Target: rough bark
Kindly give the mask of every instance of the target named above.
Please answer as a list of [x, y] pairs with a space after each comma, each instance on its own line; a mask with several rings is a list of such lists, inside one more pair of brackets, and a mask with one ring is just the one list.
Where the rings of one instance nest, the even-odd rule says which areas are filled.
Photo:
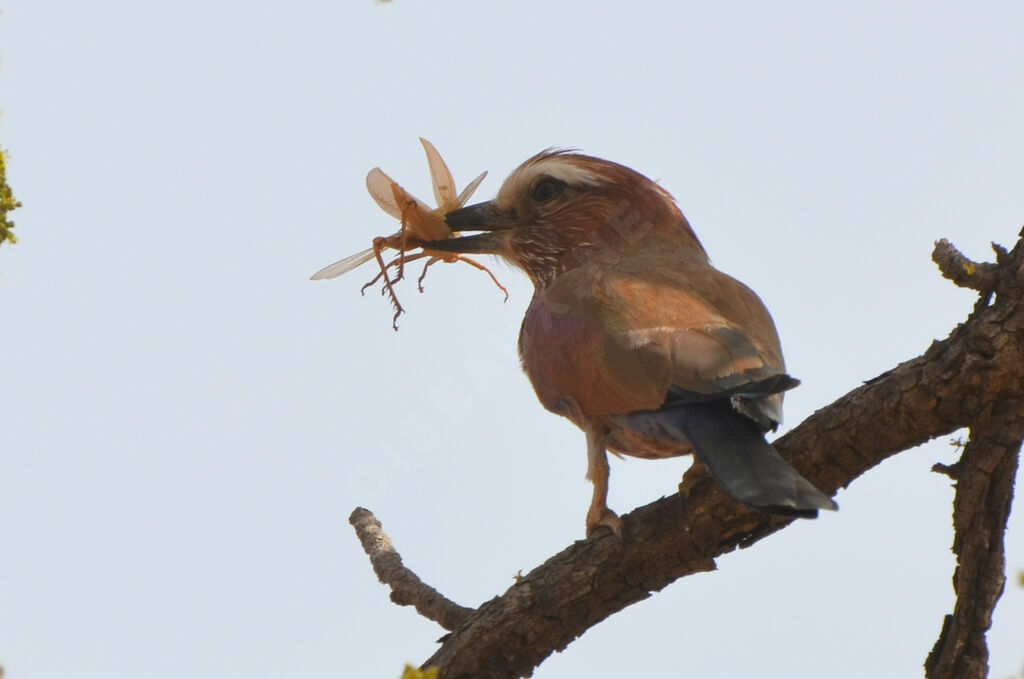
[[[984, 677], [988, 668], [984, 636], [1005, 580], [1002, 543], [1024, 427], [1024, 237], [1010, 254], [996, 247], [997, 264], [972, 264], [944, 240], [936, 245], [934, 257], [947, 278], [983, 293], [973, 313], [943, 341], [933, 343], [923, 354], [872, 379], [814, 414], [774, 443], [779, 452], [819, 488], [830, 493], [849, 484], [887, 457], [968, 426], [972, 434], [960, 461], [946, 472], [958, 481], [954, 509], [957, 603], [925, 665], [930, 679]], [[454, 629], [423, 667], [440, 666], [442, 679], [527, 677], [552, 652], [562, 649], [596, 623], [685, 575], [714, 569], [716, 556], [747, 546], [787, 526], [792, 520], [752, 513], [730, 500], [697, 464], [683, 477], [679, 494], [656, 501], [623, 516], [625, 537], [621, 540], [602, 530], [590, 540], [576, 542], [527, 574], [500, 596], [448, 619]]]
[[473, 613], [473, 609], [464, 607], [454, 603], [426, 584], [403, 564], [401, 557], [394, 548], [390, 539], [383, 531], [380, 522], [366, 509], [356, 508], [350, 516], [349, 521], [354, 527], [364, 549], [370, 558], [372, 566], [380, 581], [389, 584], [392, 590], [391, 599], [396, 605], [413, 605], [420, 614], [449, 630], [454, 629]]
[[993, 405], [991, 411], [972, 425], [970, 441], [966, 445], [960, 461], [952, 469], [942, 470], [956, 480], [954, 511], [955, 538], [953, 548], [958, 564], [953, 579], [957, 600], [953, 614], [945, 616], [940, 635], [925, 664], [928, 679], [982, 679], [988, 675], [988, 652], [984, 634], [991, 625], [993, 611], [1005, 585], [1005, 565], [1003, 535], [1009, 514], [1018, 462], [1021, 439], [1024, 435], [1024, 401], [1018, 399]]

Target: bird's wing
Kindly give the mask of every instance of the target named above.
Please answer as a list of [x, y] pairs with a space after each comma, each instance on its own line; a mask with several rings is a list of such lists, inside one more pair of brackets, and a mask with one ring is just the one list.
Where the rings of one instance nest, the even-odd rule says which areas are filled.
[[[543, 401], [571, 395], [585, 411], [594, 415], [611, 415], [661, 407], [671, 398], [697, 395], [697, 400], [745, 396], [747, 385], [752, 385], [750, 396], [761, 396], [758, 390], [770, 389], [765, 381], [785, 373], [773, 323], [760, 301], [747, 287], [711, 269], [718, 276], [690, 277], [681, 280], [650, 274], [569, 272], [535, 299], [524, 323], [522, 354], [525, 367]], [[778, 421], [781, 399], [769, 396], [766, 411], [754, 417], [769, 427]], [[714, 302], [730, 295], [738, 297], [725, 306]]]
[[605, 314], [605, 363], [612, 374], [616, 373], [618, 364], [629, 362], [628, 355], [637, 354], [655, 381], [699, 394], [723, 394], [746, 384], [763, 380], [784, 371], [777, 335], [769, 314], [754, 293], [740, 283], [712, 269], [688, 273], [687, 277], [644, 274], [606, 276], [595, 289]]

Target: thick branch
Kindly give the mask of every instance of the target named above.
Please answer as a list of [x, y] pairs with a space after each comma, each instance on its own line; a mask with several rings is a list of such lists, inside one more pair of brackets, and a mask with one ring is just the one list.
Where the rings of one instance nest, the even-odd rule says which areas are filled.
[[[500, 597], [484, 603], [447, 637], [439, 650], [424, 664], [441, 666], [444, 679], [530, 676], [534, 668], [555, 650], [560, 650], [594, 624], [685, 575], [715, 568], [714, 557], [753, 543], [789, 524], [788, 520], [750, 512], [733, 502], [697, 465], [684, 476], [679, 495], [662, 499], [624, 515], [625, 538], [621, 541], [607, 532], [574, 544], [529, 573]], [[965, 324], [958, 326], [944, 342], [934, 342], [921, 357], [908, 361], [875, 378], [811, 416], [774, 444], [780, 453], [821, 489], [833, 493], [893, 454], [970, 425], [977, 437], [993, 416], [994, 403], [1020, 408], [1024, 394], [1024, 239], [1010, 253], [1001, 253], [996, 279], [984, 283], [997, 294], [995, 303], [988, 306], [988, 293]], [[988, 612], [967, 621], [968, 638], [977, 639], [975, 631], [991, 612], [993, 587], [982, 582], [979, 590], [989, 595], [982, 608]], [[1009, 503], [1009, 493], [993, 483], [989, 497]], [[990, 523], [988, 537], [1001, 540]], [[982, 581], [993, 568], [980, 569]], [[971, 594], [958, 584], [962, 598]], [[973, 455], [962, 464], [975, 464]]]
[[971, 438], [953, 475], [957, 479], [954, 512], [955, 537], [953, 549], [958, 565], [953, 580], [957, 596], [954, 614], [945, 617], [941, 634], [925, 664], [927, 677], [931, 679], [984, 679], [988, 674], [988, 653], [984, 635], [991, 626], [992, 613], [1005, 585], [1005, 565], [1003, 537], [1010, 509], [1022, 438], [1024, 438], [1024, 400], [1011, 400], [995, 404], [972, 428]]
[[[714, 557], [754, 542], [786, 526], [788, 521], [750, 513], [730, 500], [697, 466], [685, 475], [680, 495], [658, 501], [623, 516], [627, 539], [620, 541], [608, 534], [572, 545], [526, 576], [499, 598], [484, 603], [461, 627], [448, 636], [441, 648], [424, 664], [441, 666], [445, 678], [527, 676], [551, 651], [560, 650], [598, 621], [685, 575], [714, 568]], [[779, 452], [827, 493], [844, 486], [891, 455], [976, 422], [992, 404], [1024, 399], [1024, 241], [1001, 259], [996, 304], [981, 307], [945, 341], [935, 343], [922, 355], [872, 380], [813, 415], [775, 444]]]
[[454, 603], [426, 584], [402, 563], [401, 557], [394, 548], [389, 537], [383, 532], [381, 524], [368, 509], [356, 508], [350, 516], [349, 520], [370, 560], [378, 579], [392, 589], [391, 600], [399, 605], [413, 605], [420, 614], [436, 622], [446, 629], [452, 630], [465, 620], [474, 610]]

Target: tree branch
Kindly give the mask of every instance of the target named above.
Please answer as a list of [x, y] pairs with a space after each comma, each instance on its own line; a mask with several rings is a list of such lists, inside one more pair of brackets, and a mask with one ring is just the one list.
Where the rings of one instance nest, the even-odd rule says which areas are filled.
[[390, 539], [383, 531], [380, 523], [370, 511], [363, 508], [356, 508], [350, 516], [349, 521], [354, 528], [380, 582], [392, 588], [391, 600], [400, 605], [413, 605], [419, 613], [448, 630], [456, 629], [474, 610], [454, 603], [426, 584], [403, 564], [401, 557], [394, 548]]
[[[926, 676], [930, 679], [983, 679], [988, 676], [988, 654], [985, 635], [991, 624], [993, 610], [1005, 587], [1004, 535], [1010, 511], [1021, 446], [1024, 439], [1024, 399], [1017, 397], [989, 403], [971, 425], [971, 436], [958, 463], [941, 471], [956, 479], [956, 493], [954, 501], [954, 550], [958, 565], [953, 578], [957, 599], [953, 614], [945, 616], [939, 638], [925, 662]], [[964, 281], [949, 275], [941, 262], [936, 258], [945, 275], [961, 286], [991, 292], [1000, 282], [998, 265], [986, 264], [978, 265], [968, 260], [945, 241], [936, 244], [936, 253], [942, 247], [956, 271], [966, 272], [972, 280]], [[1005, 262], [1008, 258], [1005, 250], [993, 245], [998, 257]], [[1014, 294], [1017, 290], [1003, 289], [1001, 295]]]
[[[995, 287], [997, 280], [998, 265], [990, 263], [976, 263], [968, 259], [961, 253], [947, 240], [943, 239], [937, 241], [933, 250], [932, 259], [939, 267], [944, 277], [952, 281], [958, 286], [975, 290], [984, 293], [990, 293]], [[998, 245], [992, 244], [998, 256], [1006, 253]]]
[[955, 538], [953, 548], [958, 565], [953, 578], [957, 599], [953, 614], [945, 617], [940, 635], [925, 664], [928, 679], [984, 679], [988, 674], [988, 652], [984, 635], [991, 626], [992, 614], [1005, 585], [1005, 562], [1003, 538], [1009, 514], [1022, 439], [1024, 435], [1024, 401], [1015, 400], [994, 405], [985, 421], [976, 423], [954, 476], [957, 480], [954, 507]]
[[[1002, 549], [999, 522], [1009, 511], [1016, 457], [1011, 428], [1018, 426], [1024, 394], [1024, 239], [1009, 253], [997, 250], [999, 265], [982, 269], [987, 293], [966, 322], [956, 328], [946, 340], [933, 343], [923, 355], [878, 376], [814, 414], [774, 444], [780, 454], [823, 491], [833, 493], [892, 455], [966, 426], [972, 427], [972, 441], [962, 460], [957, 493], [958, 514], [957, 542], [961, 565], [957, 575], [958, 608], [928, 666], [958, 668], [985, 661], [984, 632], [1003, 582], [995, 587], [994, 573], [1002, 577]], [[747, 546], [785, 527], [792, 521], [749, 511], [731, 500], [697, 464], [684, 475], [678, 495], [656, 501], [623, 516], [625, 537], [621, 540], [602, 530], [590, 540], [576, 542], [519, 580], [501, 596], [484, 603], [458, 625], [424, 666], [440, 666], [444, 679], [525, 677], [551, 653], [562, 649], [594, 624], [685, 575], [714, 569], [716, 556]], [[956, 259], [951, 246], [940, 257], [963, 269], [966, 258]], [[986, 562], [969, 572], [963, 564], [976, 558]], [[979, 515], [966, 510], [980, 503], [989, 508]], [[966, 277], [972, 289], [980, 278]]]

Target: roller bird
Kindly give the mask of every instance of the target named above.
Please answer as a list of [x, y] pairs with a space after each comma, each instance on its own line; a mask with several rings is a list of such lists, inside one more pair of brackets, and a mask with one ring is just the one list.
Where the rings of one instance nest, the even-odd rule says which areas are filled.
[[607, 452], [650, 459], [693, 454], [733, 499], [754, 511], [809, 518], [838, 506], [786, 462], [764, 438], [781, 423], [783, 394], [800, 382], [786, 374], [778, 333], [768, 310], [756, 294], [743, 283], [717, 270], [672, 196], [651, 179], [623, 165], [574, 152], [547, 150], [527, 160], [506, 179], [494, 200], [454, 210], [444, 217], [452, 231], [480, 233], [431, 243], [434, 250], [498, 255], [525, 272], [536, 288], [521, 327], [519, 349], [523, 367], [543, 407], [572, 421], [586, 434], [589, 479], [593, 484], [593, 496], [586, 518], [586, 535], [605, 525], [621, 536], [621, 520], [607, 505], [609, 470]]

